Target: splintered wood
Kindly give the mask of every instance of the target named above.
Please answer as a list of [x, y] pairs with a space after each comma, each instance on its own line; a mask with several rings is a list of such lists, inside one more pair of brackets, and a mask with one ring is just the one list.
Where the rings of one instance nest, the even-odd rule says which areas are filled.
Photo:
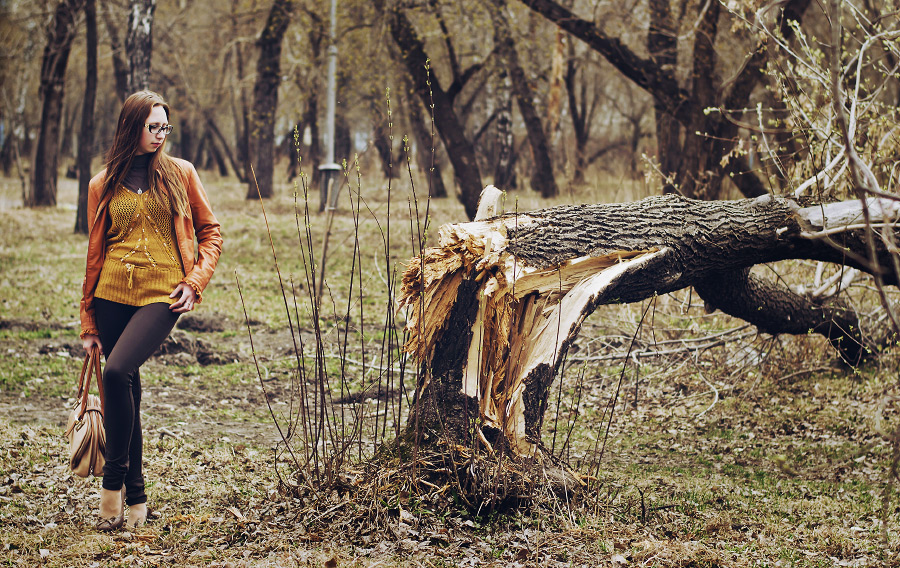
[[482, 422], [504, 432], [514, 450], [522, 456], [535, 456], [535, 441], [526, 437], [524, 391], [541, 365], [555, 368], [567, 342], [571, 341], [587, 314], [590, 302], [608, 285], [627, 271], [664, 252], [658, 249], [615, 252], [601, 256], [575, 258], [553, 268], [538, 268], [527, 266], [507, 250], [507, 230], [512, 226], [520, 227], [532, 221], [526, 216], [519, 215], [463, 224], [446, 225], [440, 229], [439, 246], [427, 249], [423, 256], [411, 261], [402, 278], [400, 307], [408, 307], [407, 330], [410, 336], [405, 349], [429, 370], [437, 341], [465, 341], [463, 337], [441, 337], [464, 280], [478, 283], [478, 311], [472, 328], [461, 388], [466, 395], [478, 400]]

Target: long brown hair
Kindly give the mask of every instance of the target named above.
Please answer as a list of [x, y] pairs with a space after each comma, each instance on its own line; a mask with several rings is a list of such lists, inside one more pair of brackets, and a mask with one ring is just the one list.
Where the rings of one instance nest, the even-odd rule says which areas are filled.
[[[106, 167], [106, 175], [100, 200], [112, 196], [129, 171], [138, 147], [146, 119], [154, 107], [159, 106], [163, 108], [168, 120], [170, 116], [170, 108], [161, 95], [151, 91], [140, 91], [131, 95], [125, 100], [118, 119], [115, 135], [107, 156]], [[173, 159], [165, 151], [166, 138], [152, 155], [148, 167], [148, 177], [151, 194], [156, 198], [163, 194], [167, 197], [174, 214], [188, 216], [189, 206], [182, 172]]]

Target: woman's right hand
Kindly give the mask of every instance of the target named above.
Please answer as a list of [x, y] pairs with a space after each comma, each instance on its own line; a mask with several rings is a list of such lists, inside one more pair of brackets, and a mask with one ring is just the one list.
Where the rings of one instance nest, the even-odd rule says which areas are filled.
[[95, 345], [102, 353], [102, 346], [99, 335], [86, 334], [83, 338], [83, 346], [85, 350], [88, 354]]

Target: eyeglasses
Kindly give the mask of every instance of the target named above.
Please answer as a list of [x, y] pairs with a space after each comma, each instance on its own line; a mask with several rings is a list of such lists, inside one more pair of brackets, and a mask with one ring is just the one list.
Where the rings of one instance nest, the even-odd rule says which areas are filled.
[[150, 134], [156, 134], [157, 132], [161, 132], [165, 135], [169, 134], [174, 130], [174, 126], [169, 125], [165, 126], [158, 124], [144, 124], [145, 128], [147, 128]]

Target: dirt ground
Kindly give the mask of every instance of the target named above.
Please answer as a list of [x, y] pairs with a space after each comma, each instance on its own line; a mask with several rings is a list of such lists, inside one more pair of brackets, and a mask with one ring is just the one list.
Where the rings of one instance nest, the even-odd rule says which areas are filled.
[[[405, 418], [408, 385], [371, 388], [380, 363], [373, 358], [386, 336], [378, 322], [350, 337], [364, 346], [362, 353], [342, 353], [342, 304], [336, 300], [320, 318], [329, 399], [321, 408], [324, 427], [337, 429], [346, 416], [363, 416], [367, 429], [341, 463], [298, 466], [299, 456], [333, 451], [334, 445], [302, 446], [296, 391], [318, 384], [296, 380], [294, 342], [284, 319], [258, 204], [245, 202], [245, 187], [222, 181], [214, 205], [226, 229], [226, 253], [200, 310], [182, 319], [168, 342], [142, 369], [145, 472], [153, 515], [147, 527], [106, 536], [93, 530], [100, 479], [81, 479], [69, 473], [62, 430], [83, 356], [77, 329], [78, 290], [83, 270], [83, 237], [72, 237], [74, 185], [61, 185], [61, 207], [34, 211], [15, 206], [16, 184], [0, 187], [0, 262], [0, 566], [96, 567], [119, 566], [287, 567], [316, 566], [785, 567], [900, 566], [900, 523], [893, 437], [900, 415], [900, 353], [891, 349], [860, 370], [841, 368], [826, 343], [816, 337], [769, 337], [720, 314], [706, 314], [689, 291], [654, 300], [652, 305], [601, 308], [587, 323], [554, 390], [544, 424], [543, 442], [585, 482], [581, 490], [551, 493], [542, 483], [524, 490], [519, 508], [475, 507], [453, 476], [464, 469], [481, 479], [482, 497], [490, 500], [495, 461], [463, 455], [456, 449], [413, 456], [373, 452]], [[380, 243], [383, 235], [354, 225], [353, 216], [344, 210], [336, 221], [329, 270], [332, 289], [351, 280], [351, 243]], [[292, 197], [284, 196], [266, 204], [284, 275], [301, 274]], [[379, 320], [387, 304], [377, 295], [388, 271], [376, 252], [366, 251], [365, 297], [352, 306]], [[308, 323], [296, 330], [308, 365], [314, 359], [315, 329]], [[457, 220], [459, 206], [452, 199], [432, 205], [435, 213]], [[253, 304], [249, 335], [242, 307], [243, 297]], [[405, 248], [393, 256], [407, 259], [409, 240], [394, 239]], [[377, 197], [368, 203], [379, 214], [387, 209]], [[878, 320], [877, 301], [868, 313], [867, 321]], [[653, 315], [645, 326], [638, 325], [648, 306]], [[324, 218], [312, 218], [313, 228], [322, 233]], [[854, 300], [872, 292], [863, 282]]]
[[[148, 488], [155, 507], [151, 523], [137, 531], [108, 536], [91, 531], [99, 481], [76, 478], [65, 467], [65, 443], [61, 435], [70, 393], [59, 394], [39, 383], [36, 388], [0, 391], [3, 441], [0, 445], [0, 501], [4, 501], [3, 565], [24, 566], [630, 566], [897, 566], [899, 510], [894, 499], [887, 510], [887, 527], [881, 521], [886, 444], [866, 426], [890, 382], [878, 374], [848, 382], [838, 370], [793, 374], [779, 384], [762, 377], [720, 389], [714, 405], [709, 389], [686, 376], [674, 381], [646, 377], [637, 406], [629, 403], [618, 412], [601, 468], [583, 462], [579, 471], [595, 478], [588, 491], [568, 499], [537, 494], [531, 506], [499, 515], [474, 515], [442, 491], [410, 489], [408, 469], [390, 460], [377, 471], [363, 463], [345, 467], [342, 481], [323, 492], [280, 480], [273, 465], [278, 436], [257, 383], [214, 380], [217, 372], [248, 360], [247, 337], [233, 332], [240, 324], [222, 315], [186, 316], [159, 353], [146, 364], [143, 410]], [[3, 356], [29, 359], [24, 367], [38, 369], [41, 361], [60, 360], [71, 374], [80, 366], [80, 344], [71, 329], [54, 338], [22, 338], [47, 324], [8, 319], [1, 322]], [[259, 330], [253, 335], [258, 349], [281, 353], [289, 338], [284, 331]], [[612, 394], [613, 379], [597, 377], [581, 396], [598, 407]], [[597, 439], [603, 417], [587, 416], [579, 435]], [[572, 464], [587, 458], [583, 444], [569, 456]], [[273, 381], [268, 390], [273, 403], [285, 395]]]

